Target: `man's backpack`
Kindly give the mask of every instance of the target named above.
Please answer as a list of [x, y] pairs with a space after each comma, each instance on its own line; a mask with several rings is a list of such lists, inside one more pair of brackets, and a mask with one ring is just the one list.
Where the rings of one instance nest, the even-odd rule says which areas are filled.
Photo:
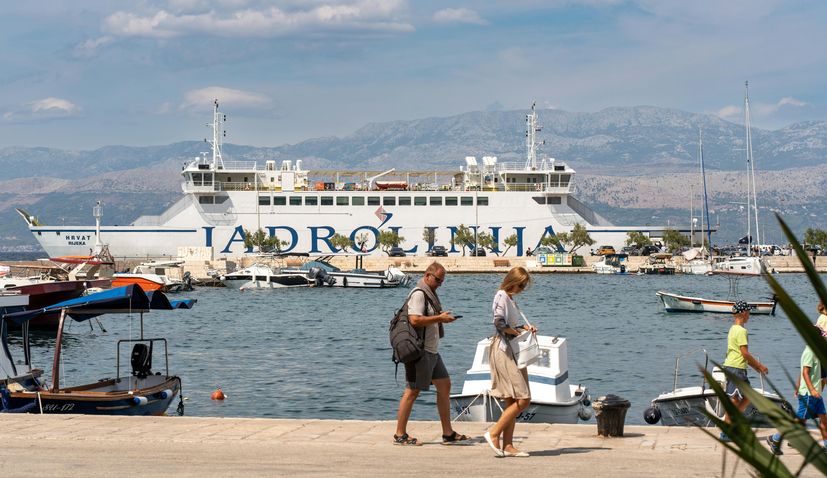
[[424, 350], [425, 331], [425, 327], [415, 327], [409, 322], [408, 304], [411, 296], [417, 291], [421, 291], [425, 295], [426, 309], [426, 314], [428, 305], [433, 308], [432, 303], [426, 294], [420, 289], [414, 289], [390, 322], [389, 329], [389, 338], [393, 353], [392, 358], [393, 362], [397, 364], [401, 363], [405, 364], [417, 361], [421, 356]]

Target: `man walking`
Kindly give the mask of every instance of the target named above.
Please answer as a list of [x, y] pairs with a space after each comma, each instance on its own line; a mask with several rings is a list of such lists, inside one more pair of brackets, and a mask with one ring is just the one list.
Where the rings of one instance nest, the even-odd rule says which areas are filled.
[[415, 362], [405, 364], [406, 380], [406, 387], [400, 400], [394, 445], [421, 445], [418, 440], [409, 436], [406, 430], [414, 402], [421, 391], [429, 391], [431, 383], [435, 386], [437, 395], [437, 408], [442, 428], [442, 444], [451, 444], [469, 439], [470, 438], [453, 430], [450, 418], [450, 396], [451, 382], [446, 368], [438, 351], [439, 342], [443, 334], [442, 324], [452, 322], [457, 319], [449, 312], [443, 310], [436, 292], [445, 280], [446, 272], [441, 264], [434, 262], [426, 269], [425, 274], [409, 296], [408, 307], [409, 322], [412, 326], [425, 329], [423, 355]]

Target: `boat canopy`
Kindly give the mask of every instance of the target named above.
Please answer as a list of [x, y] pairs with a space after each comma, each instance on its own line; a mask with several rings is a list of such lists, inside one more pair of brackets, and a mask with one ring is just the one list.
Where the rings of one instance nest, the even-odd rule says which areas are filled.
[[156, 291], [145, 293], [138, 284], [131, 284], [123, 287], [115, 288], [62, 302], [39, 309], [6, 314], [3, 319], [16, 325], [20, 325], [39, 316], [63, 310], [75, 321], [80, 322], [108, 313], [140, 313], [153, 310], [191, 309], [196, 299], [176, 300], [171, 301], [161, 292]]

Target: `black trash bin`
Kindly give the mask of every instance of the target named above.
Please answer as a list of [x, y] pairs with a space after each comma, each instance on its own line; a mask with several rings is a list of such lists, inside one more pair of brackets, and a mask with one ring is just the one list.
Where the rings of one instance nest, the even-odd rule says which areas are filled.
[[592, 403], [597, 423], [598, 430], [598, 434], [606, 437], [613, 436], [623, 436], [623, 432], [626, 413], [630, 406], [630, 402], [614, 394], [610, 394], [605, 396], [600, 397]]

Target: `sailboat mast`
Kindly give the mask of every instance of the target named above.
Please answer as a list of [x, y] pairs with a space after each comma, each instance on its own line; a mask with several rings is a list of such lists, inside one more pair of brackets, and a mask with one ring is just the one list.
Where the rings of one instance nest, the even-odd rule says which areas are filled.
[[[751, 158], [750, 151], [750, 135], [750, 121], [748, 95], [748, 90], [745, 90], [744, 111], [745, 136], [746, 148], [747, 176], [747, 194], [746, 198], [747, 226], [748, 226], [747, 235], [748, 255], [752, 255], [751, 218], [751, 185], [750, 165]], [[748, 81], [744, 83], [748, 89]]]
[[[699, 146], [700, 164], [703, 186], [703, 196], [704, 198], [702, 216], [702, 232], [704, 227], [703, 224], [705, 217], [707, 227], [706, 234], [710, 257], [711, 255], [711, 223], [709, 217], [709, 213], [707, 189], [707, 185], [705, 175], [705, 171], [702, 138], [702, 132], [699, 127]], [[703, 247], [703, 238], [702, 240], [702, 249]]]
[[[756, 236], [756, 245], [761, 245], [758, 216], [757, 193], [755, 174], [755, 167], [753, 154], [749, 105], [748, 88], [748, 80], [745, 83], [745, 113], [747, 133], [747, 148], [749, 172], [752, 186], [752, 202], [754, 213]], [[749, 203], [750, 198], [748, 198]]]

